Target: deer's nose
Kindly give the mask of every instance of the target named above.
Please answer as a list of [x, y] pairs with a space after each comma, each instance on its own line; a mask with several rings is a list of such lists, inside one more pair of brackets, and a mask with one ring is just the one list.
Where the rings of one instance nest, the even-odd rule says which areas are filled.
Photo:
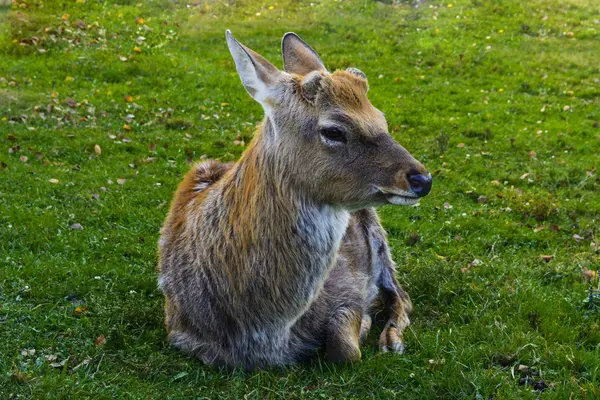
[[412, 171], [408, 174], [407, 178], [410, 188], [414, 194], [415, 194], [419, 197], [423, 197], [427, 195], [431, 191], [432, 183], [432, 179], [431, 174], [428, 173], [425, 175], [416, 171]]

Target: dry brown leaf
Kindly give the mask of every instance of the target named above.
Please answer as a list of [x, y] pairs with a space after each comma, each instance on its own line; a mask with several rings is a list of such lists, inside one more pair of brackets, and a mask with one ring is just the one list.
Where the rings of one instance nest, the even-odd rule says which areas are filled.
[[553, 256], [551, 255], [541, 255], [541, 257], [542, 261], [547, 262], [551, 261], [553, 258]]
[[103, 335], [101, 335], [95, 339], [94, 344], [98, 346], [102, 346], [106, 344], [106, 337]]
[[102, 151], [100, 146], [97, 143], [94, 147], [94, 150], [97, 156], [100, 156]]
[[24, 155], [21, 155], [20, 158], [21, 161], [25, 163], [28, 161], [28, 157]]
[[459, 148], [462, 148], [466, 145], [464, 143], [460, 143], [456, 146]]
[[598, 273], [597, 271], [588, 269], [584, 267], [582, 271], [583, 272], [583, 276], [586, 281], [591, 281], [597, 279], [598, 275]]

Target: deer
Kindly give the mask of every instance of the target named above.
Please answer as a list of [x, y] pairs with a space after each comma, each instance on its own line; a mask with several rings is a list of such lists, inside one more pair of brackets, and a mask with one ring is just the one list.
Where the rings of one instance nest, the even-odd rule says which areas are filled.
[[432, 178], [423, 165], [391, 137], [384, 114], [369, 103], [367, 75], [355, 68], [329, 72], [318, 54], [295, 33], [286, 33], [282, 40], [283, 70], [236, 40], [228, 29], [225, 38], [242, 83], [249, 95], [263, 107], [265, 116], [239, 160], [232, 164], [209, 159], [192, 167], [176, 190], [159, 238], [158, 257], [159, 286], [165, 297], [165, 325], [170, 343], [188, 356], [211, 366], [249, 370], [293, 365], [323, 352], [328, 361], [351, 365], [361, 360], [360, 346], [370, 330], [377, 303], [388, 318], [379, 337], [379, 349], [384, 352], [402, 353], [405, 349], [403, 332], [410, 322], [411, 300], [399, 284], [385, 233], [374, 207], [386, 204], [412, 206], [431, 191]]

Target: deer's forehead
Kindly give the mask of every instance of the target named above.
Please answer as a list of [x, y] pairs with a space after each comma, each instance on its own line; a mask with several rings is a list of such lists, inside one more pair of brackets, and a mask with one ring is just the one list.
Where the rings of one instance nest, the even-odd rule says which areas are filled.
[[337, 71], [325, 78], [323, 85], [323, 89], [328, 100], [334, 103], [339, 107], [345, 109], [350, 109], [356, 111], [360, 111], [371, 107], [366, 94], [368, 89], [368, 85], [366, 80], [348, 72], [344, 71]]

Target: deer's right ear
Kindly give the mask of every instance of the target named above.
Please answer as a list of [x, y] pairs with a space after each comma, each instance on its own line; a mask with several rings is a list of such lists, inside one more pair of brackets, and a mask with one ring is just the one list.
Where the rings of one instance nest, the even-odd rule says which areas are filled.
[[287, 32], [282, 39], [282, 51], [284, 63], [284, 70], [289, 73], [293, 73], [301, 75], [306, 75], [314, 71], [318, 71], [326, 73], [327, 71], [322, 61], [316, 51], [306, 44], [299, 36], [292, 32]]
[[283, 73], [262, 56], [240, 43], [234, 38], [229, 29], [226, 32], [226, 38], [229, 49], [236, 65], [236, 69], [247, 92], [266, 109], [269, 107], [269, 100], [272, 100], [273, 89], [279, 81]]

